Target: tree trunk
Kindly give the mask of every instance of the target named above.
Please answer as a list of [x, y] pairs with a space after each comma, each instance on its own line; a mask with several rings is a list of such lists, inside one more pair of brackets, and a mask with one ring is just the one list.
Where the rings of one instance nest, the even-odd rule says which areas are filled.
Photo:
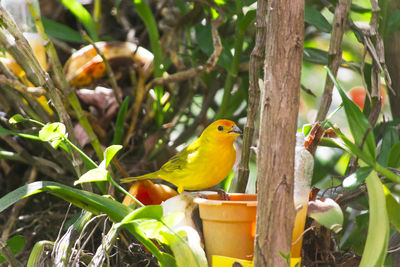
[[[386, 35], [384, 40], [385, 48], [385, 58], [390, 75], [392, 82], [392, 87], [394, 92], [388, 90], [389, 98], [393, 119], [400, 119], [400, 74], [400, 55], [399, 57], [400, 49], [400, 31], [397, 30], [392, 33]], [[396, 0], [391, 2], [391, 11], [397, 10], [400, 6], [400, 1]], [[390, 11], [387, 16], [392, 15]]]
[[264, 86], [261, 101], [260, 136], [258, 148], [258, 177], [257, 181], [258, 193], [257, 226], [256, 232], [254, 258], [255, 266], [286, 266], [286, 262], [279, 252], [289, 254], [291, 247], [291, 241], [295, 212], [293, 200], [294, 168], [295, 135], [297, 126], [302, 58], [304, 37], [304, 0], [269, 0], [268, 14], [266, 48], [264, 68]]

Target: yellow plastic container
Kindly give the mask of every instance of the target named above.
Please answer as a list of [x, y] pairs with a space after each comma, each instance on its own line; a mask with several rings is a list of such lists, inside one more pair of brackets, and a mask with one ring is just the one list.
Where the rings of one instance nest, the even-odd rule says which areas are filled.
[[218, 194], [207, 195], [207, 199], [203, 198], [196, 198], [195, 203], [199, 204], [200, 217], [202, 217], [206, 254], [210, 264], [213, 255], [225, 256], [245, 260], [252, 260], [254, 252], [254, 243], [256, 219], [257, 201], [257, 194], [230, 194], [230, 201], [225, 201], [219, 200], [220, 198]]
[[254, 266], [253, 261], [244, 260], [240, 259], [222, 256], [217, 255], [213, 255], [212, 258], [212, 267], [232, 267], [235, 262], [241, 263], [240, 264], [244, 267], [252, 267]]

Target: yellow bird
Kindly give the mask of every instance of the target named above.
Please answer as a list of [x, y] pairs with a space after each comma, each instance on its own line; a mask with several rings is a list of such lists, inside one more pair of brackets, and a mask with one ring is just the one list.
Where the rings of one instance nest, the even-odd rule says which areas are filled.
[[234, 122], [227, 120], [219, 120], [214, 122], [205, 129], [199, 138], [174, 156], [157, 171], [137, 177], [130, 177], [121, 179], [122, 183], [146, 179], [161, 179], [169, 182], [177, 186], [179, 194], [185, 190], [202, 190], [214, 186], [223, 180], [230, 172], [235, 162], [236, 156], [236, 151], [233, 144], [235, 140], [241, 133], [241, 131]]

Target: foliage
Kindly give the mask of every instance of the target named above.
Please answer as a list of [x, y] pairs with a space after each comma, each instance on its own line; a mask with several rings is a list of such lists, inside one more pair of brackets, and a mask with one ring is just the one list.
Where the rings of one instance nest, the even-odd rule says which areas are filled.
[[[122, 177], [134, 176], [157, 169], [174, 153], [193, 138], [210, 122], [217, 118], [227, 118], [244, 125], [249, 104], [249, 60], [255, 44], [256, 20], [256, 0], [214, 1], [146, 1], [142, 0], [94, 1], [101, 9], [100, 18], [93, 5], [84, 5], [77, 1], [46, 1], [40, 20], [46, 32], [54, 42], [59, 59], [54, 59], [46, 42], [46, 48], [51, 67], [46, 74], [34, 73], [35, 59], [14, 56], [24, 71], [13, 72], [12, 65], [0, 64], [0, 178], [4, 181], [0, 190], [0, 208], [5, 218], [33, 213], [29, 202], [14, 210], [5, 208], [28, 196], [46, 206], [36, 194], [44, 191], [78, 207], [73, 213], [82, 219], [67, 217], [71, 228], [83, 234], [92, 221], [101, 220], [91, 215], [106, 214], [112, 223], [103, 223], [115, 231], [113, 245], [118, 235], [129, 244], [143, 244], [164, 265], [203, 266], [206, 261], [189, 229], [172, 230], [167, 217], [163, 217], [159, 206], [141, 207], [125, 207], [119, 202], [128, 192], [116, 182]], [[374, 15], [370, 1], [361, 0], [352, 2], [348, 23], [342, 44], [343, 54], [337, 77], [322, 68], [332, 62], [329, 46], [334, 26], [335, 10], [339, 1], [306, 1], [305, 18], [305, 45], [303, 51], [303, 70], [299, 126], [312, 124], [324, 85], [325, 78], [333, 80], [335, 87], [330, 115], [322, 124], [327, 129], [331, 127], [339, 138], [324, 138], [316, 152], [313, 185], [338, 202], [346, 216], [342, 232], [330, 234], [337, 242], [327, 250], [305, 248], [303, 262], [318, 260], [346, 263], [346, 252], [354, 255], [362, 266], [383, 265], [391, 261], [388, 251], [389, 237], [399, 231], [399, 196], [400, 140], [398, 129], [400, 122], [391, 112], [386, 100], [382, 110], [376, 106], [382, 100], [371, 94], [379, 81], [387, 76], [384, 60], [379, 61], [379, 36], [367, 34], [357, 26], [362, 22], [372, 24]], [[154, 58], [149, 66], [140, 61], [121, 62], [112, 57], [109, 61], [117, 81], [120, 102], [115, 98], [106, 74], [89, 84], [80, 86], [68, 84], [62, 68], [73, 51], [88, 43], [82, 35], [85, 30], [93, 41], [131, 41], [151, 52]], [[46, 240], [45, 233], [33, 238], [31, 228], [21, 222], [22, 233], [29, 244], [21, 261], [27, 261], [31, 251], [29, 262], [35, 265], [34, 255], [64, 246], [65, 260], [74, 252], [83, 262], [86, 251], [95, 251], [106, 238], [97, 232], [92, 240], [93, 247], [75, 251], [65, 240]], [[382, 48], [387, 46], [387, 38], [400, 30], [400, 10], [380, 1], [376, 30], [382, 37]], [[369, 92], [362, 110], [347, 97], [346, 90], [361, 85]], [[24, 244], [20, 235], [8, 235], [7, 246], [15, 256]], [[236, 173], [232, 172], [220, 186], [229, 191], [235, 189]], [[249, 188], [254, 191], [256, 159], [252, 155]], [[63, 101], [57, 102], [47, 83], [37, 84], [35, 77], [52, 84]], [[61, 221], [50, 224], [67, 237], [69, 233]], [[14, 48], [24, 51], [19, 42], [1, 51], [10, 55]], [[132, 254], [124, 243], [117, 243], [122, 255]], [[35, 211], [39, 218], [53, 218], [44, 210]], [[388, 95], [390, 85], [387, 78], [382, 85]], [[103, 160], [99, 147], [106, 147]], [[307, 126], [302, 129], [306, 135], [311, 127]], [[370, 119], [377, 112], [378, 122]], [[64, 216], [64, 207], [57, 211]], [[111, 263], [116, 264], [117, 259], [111, 257]], [[8, 224], [1, 216], [0, 223]], [[288, 260], [290, 255], [281, 254]]]

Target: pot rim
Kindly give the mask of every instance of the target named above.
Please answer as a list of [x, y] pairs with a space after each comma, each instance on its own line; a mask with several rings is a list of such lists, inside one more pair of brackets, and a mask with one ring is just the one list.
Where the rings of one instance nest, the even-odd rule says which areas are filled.
[[[223, 205], [242, 205], [253, 206], [257, 206], [257, 200], [225, 200], [212, 199], [208, 199], [201, 197], [197, 197], [194, 199], [194, 203], [201, 205], [212, 205], [216, 206]], [[229, 193], [229, 195], [234, 196], [246, 196], [254, 198], [254, 197], [257, 199], [257, 194], [253, 194], [233, 193]], [[207, 196], [218, 196], [218, 194], [214, 193], [208, 193]]]

